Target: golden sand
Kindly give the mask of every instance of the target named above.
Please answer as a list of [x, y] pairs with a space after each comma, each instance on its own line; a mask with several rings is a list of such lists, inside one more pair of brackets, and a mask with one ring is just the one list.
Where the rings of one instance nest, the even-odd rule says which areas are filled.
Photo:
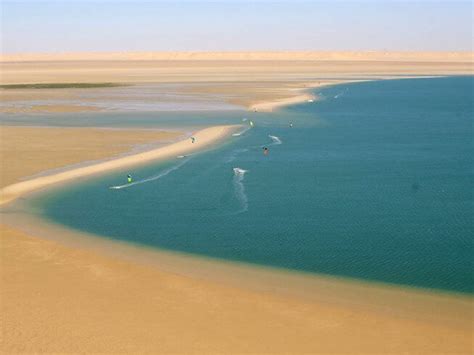
[[143, 83], [198, 82], [202, 83], [217, 82], [250, 82], [310, 80], [316, 78], [325, 79], [337, 76], [347, 78], [358, 78], [360, 75], [378, 77], [393, 75], [443, 75], [472, 73], [472, 62], [382, 62], [360, 61], [355, 62], [329, 61], [204, 61], [111, 61], [104, 60], [79, 62], [75, 61], [49, 62], [8, 62], [0, 63], [2, 73], [1, 84], [33, 83], [67, 83], [86, 82]]

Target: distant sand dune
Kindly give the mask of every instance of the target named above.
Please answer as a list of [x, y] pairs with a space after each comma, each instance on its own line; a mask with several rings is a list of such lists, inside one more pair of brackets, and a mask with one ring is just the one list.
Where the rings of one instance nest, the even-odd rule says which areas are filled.
[[358, 51], [297, 51], [293, 52], [285, 51], [255, 51], [253, 52], [126, 52], [88, 52], [66, 53], [34, 53], [12, 54], [4, 54], [0, 56], [0, 61], [9, 61], [13, 62], [26, 61], [66, 61], [89, 60], [178, 60], [184, 61], [191, 60], [281, 60], [313, 61], [315, 60], [326, 61], [416, 61], [439, 62], [473, 62], [473, 52], [412, 52]]

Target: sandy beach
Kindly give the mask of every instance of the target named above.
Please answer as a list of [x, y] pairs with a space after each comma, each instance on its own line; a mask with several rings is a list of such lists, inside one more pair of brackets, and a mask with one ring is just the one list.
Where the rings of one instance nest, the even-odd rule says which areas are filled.
[[[299, 353], [411, 353], [416, 354], [452, 353], [469, 354], [472, 350], [473, 302], [469, 296], [306, 275], [149, 251], [93, 237], [88, 244], [88, 237], [41, 221], [13, 218], [4, 213], [1, 222], [0, 352], [5, 353]], [[271, 111], [290, 104], [318, 99], [304, 92], [306, 88], [359, 80], [383, 79], [421, 75], [453, 75], [472, 74], [472, 53], [387, 53], [381, 52], [217, 53], [76, 53], [57, 55], [4, 55], [0, 56], [1, 84], [100, 82], [128, 83], [132, 85], [155, 84], [179, 84], [178, 91], [185, 94], [208, 95], [218, 94], [228, 102], [247, 110]], [[209, 127], [193, 133], [197, 140], [194, 144], [180, 132], [144, 130], [109, 130], [94, 128], [55, 128], [2, 126], [0, 203], [5, 212], [14, 200], [36, 190], [116, 169], [191, 153], [228, 139], [236, 126]], [[3, 102], [50, 100], [81, 100], [86, 91], [92, 96], [120, 88], [101, 89], [44, 89], [0, 90]], [[64, 113], [108, 109], [90, 100], [93, 104], [80, 106], [65, 104], [30, 105], [23, 111], [1, 109], [8, 114]], [[127, 156], [134, 147], [144, 148], [155, 144], [154, 149]]]
[[403, 288], [360, 284], [347, 281], [268, 270], [138, 249], [113, 243], [106, 240], [86, 245], [87, 236], [77, 236], [83, 240], [79, 244], [65, 245], [65, 231], [44, 230], [51, 236], [56, 232], [63, 241], [59, 242], [32, 237], [4, 225], [1, 236], [2, 313], [2, 348], [5, 353], [99, 352], [170, 353], [339, 353], [343, 352], [370, 353], [470, 353], [472, 337], [472, 301], [469, 297], [435, 294]]
[[272, 101], [268, 101], [254, 104], [250, 106], [250, 110], [255, 111], [272, 112], [272, 111], [285, 106], [310, 101], [312, 102], [315, 98], [313, 95], [305, 94], [301, 94], [303, 95], [298, 95], [291, 97]]

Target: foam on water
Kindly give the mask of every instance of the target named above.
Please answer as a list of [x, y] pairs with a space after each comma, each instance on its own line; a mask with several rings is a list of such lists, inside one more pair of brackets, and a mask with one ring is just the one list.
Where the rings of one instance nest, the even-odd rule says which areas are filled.
[[144, 179], [122, 185], [112, 186], [108, 188], [112, 189], [116, 189], [114, 190], [128, 188], [133, 186], [138, 185], [157, 180], [167, 175], [183, 166], [189, 159], [185, 159], [187, 160], [183, 160], [178, 164], [163, 171], [156, 175], [151, 176]]

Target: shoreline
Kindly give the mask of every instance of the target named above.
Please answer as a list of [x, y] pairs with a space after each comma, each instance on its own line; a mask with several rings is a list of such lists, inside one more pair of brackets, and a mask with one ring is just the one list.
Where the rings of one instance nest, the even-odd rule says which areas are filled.
[[65, 171], [50, 175], [42, 176], [29, 180], [23, 181], [6, 186], [0, 189], [0, 206], [8, 203], [28, 193], [56, 184], [79, 178], [106, 172], [130, 166], [137, 165], [156, 160], [165, 159], [170, 157], [195, 151], [208, 146], [218, 141], [228, 135], [239, 126], [232, 125], [226, 126], [216, 126], [210, 127], [197, 131], [194, 135], [197, 142], [193, 143], [188, 139], [182, 140], [156, 149], [132, 155], [122, 157], [91, 165]]
[[324, 79], [317, 82], [302, 82], [303, 86], [289, 89], [288, 90], [299, 94], [283, 98], [263, 101], [252, 104], [246, 107], [249, 111], [273, 112], [287, 106], [304, 103], [305, 102], [317, 102], [319, 99], [318, 95], [314, 95], [308, 92], [309, 90], [319, 88], [325, 88], [333, 86], [373, 81], [397, 80], [414, 79], [423, 79], [445, 77], [447, 75], [425, 75], [421, 76], [413, 75], [403, 77], [395, 76], [378, 77], [363, 79], [349, 79], [343, 80], [339, 79], [329, 80], [330, 81]]
[[[356, 295], [367, 289], [371, 289], [381, 294], [386, 293], [393, 293], [398, 300], [406, 298], [404, 306], [410, 308], [407, 294], [417, 295], [417, 297], [427, 297], [434, 301], [439, 301], [443, 299], [456, 299], [465, 302], [474, 301], [473, 294], [454, 290], [429, 288], [342, 276], [313, 272], [263, 264], [259, 264], [198, 254], [151, 246], [127, 240], [122, 240], [104, 235], [99, 235], [72, 228], [52, 220], [37, 215], [26, 213], [23, 207], [28, 205], [28, 196], [25, 201], [14, 201], [12, 210], [5, 215], [2, 224], [28, 235], [36, 234], [35, 237], [57, 243], [67, 247], [75, 247], [131, 262], [155, 267], [168, 272], [215, 282], [224, 283], [237, 287], [243, 283], [254, 291], [267, 292], [276, 292], [282, 296], [291, 296], [309, 301], [322, 300], [330, 302], [329, 296], [331, 289], [352, 288]], [[307, 283], [325, 285], [319, 294], [309, 293], [303, 286]], [[377, 299], [369, 300], [361, 298], [358, 303], [377, 303]], [[344, 292], [338, 301], [351, 298], [348, 292]], [[267, 283], [260, 283], [262, 274], [266, 276]], [[376, 305], [381, 310], [385, 309], [385, 305], [381, 303]], [[285, 280], [290, 283], [284, 283], [279, 280]], [[423, 316], [430, 316], [428, 312]]]

